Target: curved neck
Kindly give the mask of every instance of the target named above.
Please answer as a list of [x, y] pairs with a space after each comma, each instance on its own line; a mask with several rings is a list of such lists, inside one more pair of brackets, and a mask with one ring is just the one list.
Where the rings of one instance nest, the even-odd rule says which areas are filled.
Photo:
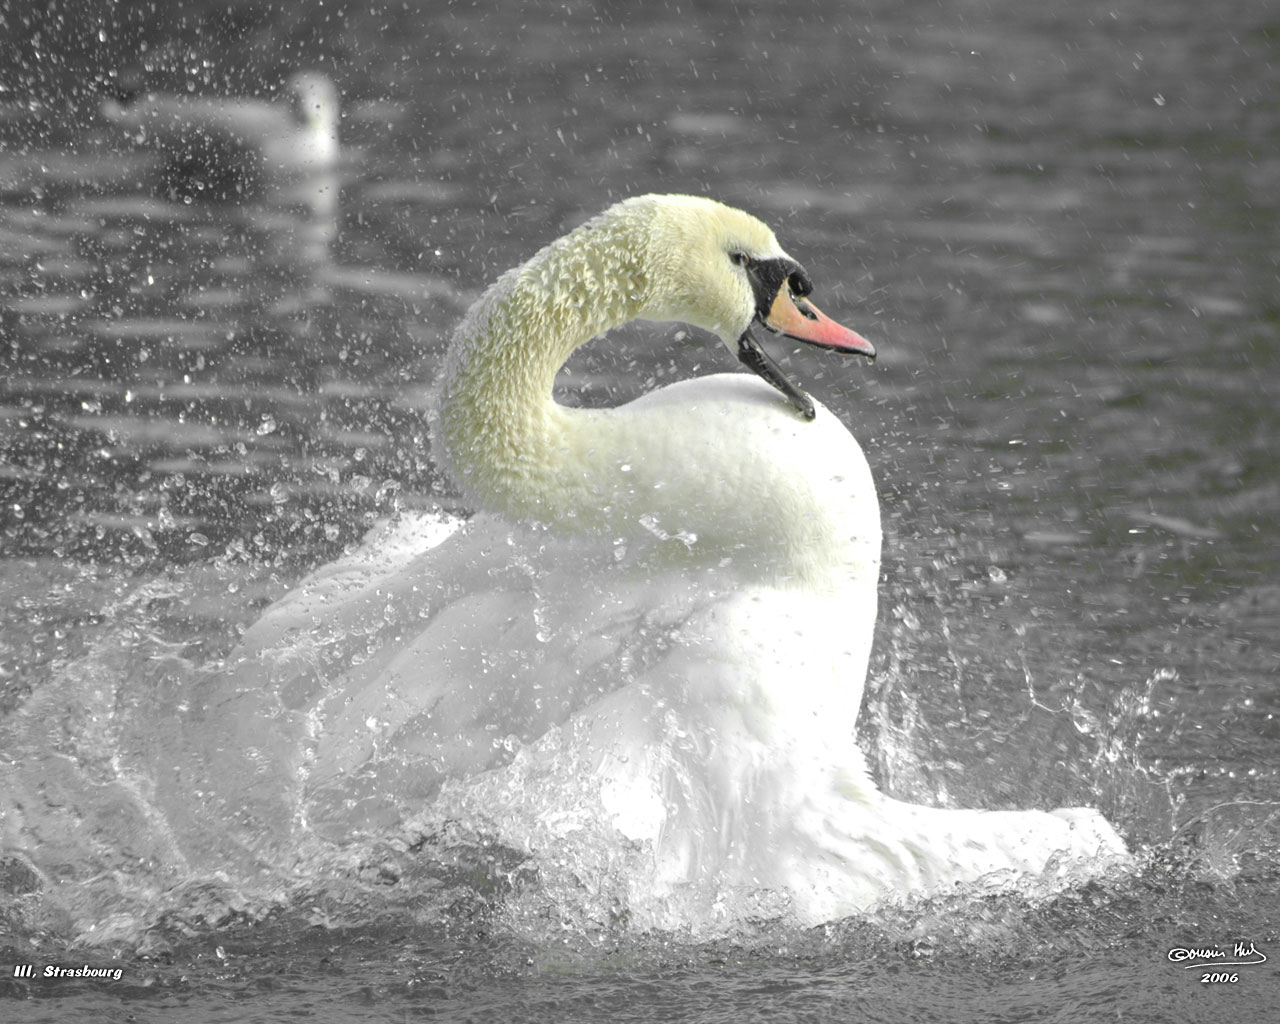
[[571, 425], [574, 411], [561, 407], [551, 396], [557, 372], [577, 347], [606, 330], [644, 315], [651, 291], [645, 268], [648, 238], [640, 219], [617, 207], [544, 248], [522, 266], [506, 273], [475, 305], [454, 334], [438, 385], [434, 438], [457, 485], [479, 506], [518, 519], [556, 521], [577, 514], [573, 493], [580, 489], [565, 471], [574, 464], [578, 440]]
[[692, 565], [731, 565], [730, 575], [832, 589], [853, 583], [874, 588], [879, 548], [878, 505], [864, 455], [842, 424], [823, 409], [814, 421], [800, 419], [769, 385], [744, 374], [705, 377], [668, 386], [615, 410], [566, 409], [551, 395], [558, 370], [578, 346], [611, 327], [637, 318], [689, 320], [687, 306], [671, 299], [682, 279], [661, 264], [664, 241], [650, 231], [649, 210], [629, 202], [614, 208], [539, 252], [528, 263], [504, 275], [474, 306], [455, 333], [441, 373], [432, 414], [433, 451], [472, 505], [515, 521], [535, 521], [572, 532], [607, 532], [622, 541], [632, 564], [649, 557]]

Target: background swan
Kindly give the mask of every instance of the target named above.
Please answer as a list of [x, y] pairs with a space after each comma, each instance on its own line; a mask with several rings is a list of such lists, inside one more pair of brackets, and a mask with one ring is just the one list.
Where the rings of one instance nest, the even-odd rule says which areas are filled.
[[284, 99], [274, 102], [262, 99], [185, 96], [160, 93], [143, 94], [125, 101], [110, 99], [101, 104], [102, 117], [128, 131], [133, 142], [156, 147], [165, 154], [166, 183], [180, 192], [191, 190], [226, 198], [253, 191], [280, 177], [320, 173], [334, 167], [340, 156], [338, 132], [339, 106], [337, 90], [326, 75], [304, 71], [289, 78]]
[[[873, 784], [853, 737], [875, 619], [880, 538], [878, 501], [866, 460], [849, 430], [784, 376], [752, 334], [763, 327], [821, 346], [871, 355], [871, 344], [816, 311], [807, 274], [756, 218], [706, 199], [646, 195], [618, 204], [505, 274], [470, 310], [449, 347], [432, 416], [433, 451], [481, 513], [465, 525], [443, 519], [407, 521], [385, 529], [351, 557], [317, 572], [255, 624], [206, 703], [207, 721], [235, 723], [216, 748], [250, 752], [252, 768], [221, 801], [246, 834], [275, 831], [282, 820], [338, 837], [396, 822], [429, 801], [492, 824], [504, 840], [544, 856], [603, 827], [634, 851], [627, 908], [637, 922], [673, 926], [710, 914], [726, 891], [781, 893], [797, 920], [814, 923], [862, 910], [884, 897], [943, 888], [994, 874], [1052, 874], [1125, 848], [1096, 811], [969, 811], [914, 806], [886, 797]], [[554, 374], [577, 346], [611, 327], [635, 318], [687, 322], [714, 333], [760, 376], [714, 375], [665, 387], [616, 410], [568, 409], [551, 399]]]

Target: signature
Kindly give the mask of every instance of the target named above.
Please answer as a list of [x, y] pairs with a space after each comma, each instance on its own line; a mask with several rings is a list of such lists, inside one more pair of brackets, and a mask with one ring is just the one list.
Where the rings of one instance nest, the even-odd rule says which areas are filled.
[[1229, 952], [1222, 947], [1175, 947], [1169, 950], [1167, 955], [1170, 962], [1181, 963], [1186, 970], [1208, 967], [1251, 966], [1264, 963], [1269, 958], [1251, 942], [1235, 942]]

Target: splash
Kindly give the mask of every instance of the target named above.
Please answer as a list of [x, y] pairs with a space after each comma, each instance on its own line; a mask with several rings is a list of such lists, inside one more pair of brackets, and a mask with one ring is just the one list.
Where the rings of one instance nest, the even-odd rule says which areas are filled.
[[[293, 649], [294, 662], [271, 660], [273, 686], [213, 699], [242, 623], [221, 619], [226, 600], [262, 589], [258, 569], [227, 562], [118, 586], [86, 651], [52, 663], [2, 725], [4, 816], [3, 905], [8, 932], [36, 942], [52, 936], [78, 944], [154, 950], [175, 938], [285, 918], [309, 927], [339, 928], [390, 920], [418, 924], [479, 919], [524, 937], [605, 942], [654, 931], [699, 941], [742, 941], [794, 927], [798, 909], [784, 889], [713, 872], [684, 885], [654, 885], [654, 851], [644, 837], [652, 807], [615, 793], [590, 781], [594, 772], [579, 725], [557, 723], [533, 736], [500, 735], [491, 771], [428, 786], [413, 751], [386, 746], [335, 785], [325, 784], [316, 764], [328, 728], [370, 732], [362, 714], [316, 714], [315, 702], [290, 696], [298, 665], [323, 665], [325, 645]], [[1157, 672], [1104, 715], [1031, 701], [1027, 720], [1069, 733], [1094, 782], [1130, 777], [1129, 743], [1155, 708], [1168, 676]], [[881, 765], [920, 766], [916, 790], [945, 806], [949, 795], [927, 765], [941, 748], [945, 765], [953, 755], [929, 720], [930, 709], [901, 688], [881, 686], [866, 708], [879, 727]], [[651, 633], [652, 645], [620, 651], [605, 671], [617, 687], [667, 650], [674, 622]], [[987, 879], [971, 893], [1048, 894], [1089, 877], [1068, 867], [1056, 881]], [[697, 782], [673, 754], [669, 777], [694, 792]], [[384, 618], [384, 601], [369, 630], [370, 644], [400, 620]], [[1134, 803], [1115, 787], [1109, 794], [1128, 814]], [[554, 619], [535, 618], [529, 629], [557, 629]], [[872, 915], [896, 914], [891, 901]], [[391, 543], [386, 564], [400, 564]]]

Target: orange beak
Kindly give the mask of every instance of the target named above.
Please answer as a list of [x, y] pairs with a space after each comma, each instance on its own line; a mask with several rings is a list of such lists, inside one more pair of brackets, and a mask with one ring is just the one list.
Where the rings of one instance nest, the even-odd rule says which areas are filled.
[[804, 298], [795, 296], [787, 286], [779, 288], [767, 316], [763, 318], [763, 323], [772, 330], [805, 343], [833, 350], [862, 354], [873, 360], [877, 354], [874, 345], [860, 335], [829, 318]]

